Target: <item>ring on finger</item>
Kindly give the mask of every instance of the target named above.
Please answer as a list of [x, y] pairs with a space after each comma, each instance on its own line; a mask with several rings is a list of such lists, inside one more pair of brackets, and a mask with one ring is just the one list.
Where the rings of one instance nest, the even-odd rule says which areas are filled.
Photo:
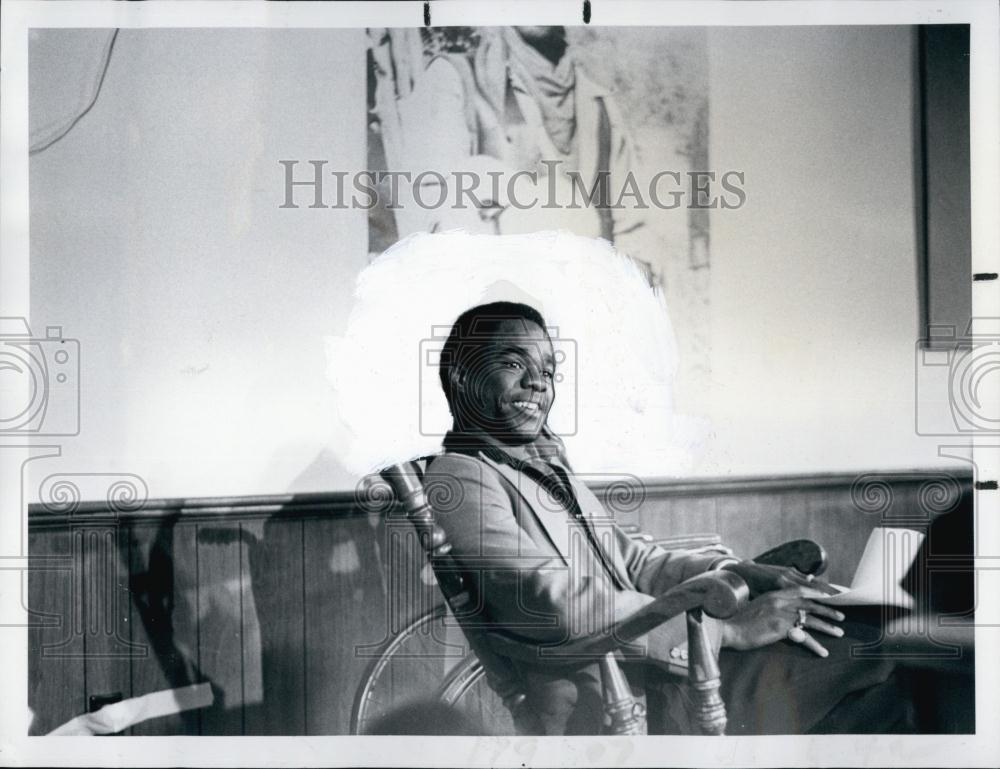
[[798, 618], [794, 625], [794, 627], [801, 629], [805, 624], [807, 619], [808, 614], [805, 609], [798, 609]]

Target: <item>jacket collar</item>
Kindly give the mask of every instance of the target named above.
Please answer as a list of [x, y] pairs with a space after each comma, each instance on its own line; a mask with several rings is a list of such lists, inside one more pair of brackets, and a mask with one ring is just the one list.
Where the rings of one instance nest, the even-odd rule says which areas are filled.
[[521, 462], [532, 463], [540, 460], [561, 465], [568, 472], [572, 472], [565, 457], [565, 447], [562, 440], [545, 426], [534, 440], [524, 444], [513, 445], [504, 443], [495, 437], [483, 431], [466, 431], [460, 432], [453, 430], [446, 434], [443, 443], [444, 450], [469, 454], [482, 453], [499, 463], [511, 464], [516, 467]]

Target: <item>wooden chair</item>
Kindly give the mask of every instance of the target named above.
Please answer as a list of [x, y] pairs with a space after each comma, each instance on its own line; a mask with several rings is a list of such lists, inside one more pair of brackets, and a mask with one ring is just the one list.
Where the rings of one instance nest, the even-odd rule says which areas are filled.
[[[725, 733], [726, 720], [725, 707], [719, 694], [719, 671], [703, 621], [705, 615], [719, 619], [729, 618], [745, 605], [750, 595], [741, 578], [731, 572], [719, 571], [697, 575], [663, 594], [641, 610], [618, 622], [609, 634], [587, 637], [559, 645], [559, 657], [550, 657], [552, 665], [578, 665], [582, 659], [599, 661], [607, 734], [641, 734], [645, 732], [645, 708], [635, 698], [615, 655], [617, 650], [671, 618], [686, 612], [688, 634], [687, 679], [695, 706], [694, 718], [702, 734], [717, 735]], [[435, 521], [434, 512], [424, 493], [422, 465], [411, 462], [392, 466], [380, 473], [405, 510], [427, 556], [447, 605], [417, 620], [416, 624], [440, 621], [449, 612], [461, 627], [471, 601], [443, 530]], [[538, 662], [540, 648], [501, 630], [480, 628], [464, 634], [472, 655], [452, 669], [437, 691], [438, 699], [452, 705], [493, 669], [514, 659]], [[759, 562], [792, 564], [805, 573], [819, 573], [825, 567], [825, 554], [812, 543], [801, 539], [758, 557]], [[366, 721], [365, 713], [373, 694], [369, 683], [387, 656], [377, 660], [358, 693], [352, 719], [352, 733], [363, 733]], [[511, 714], [525, 705], [526, 693], [517, 689], [503, 690], [495, 681], [490, 684]], [[715, 537], [681, 540], [688, 546], [719, 541]], [[632, 531], [632, 535], [648, 539], [647, 535]], [[391, 641], [386, 654], [393, 652]]]

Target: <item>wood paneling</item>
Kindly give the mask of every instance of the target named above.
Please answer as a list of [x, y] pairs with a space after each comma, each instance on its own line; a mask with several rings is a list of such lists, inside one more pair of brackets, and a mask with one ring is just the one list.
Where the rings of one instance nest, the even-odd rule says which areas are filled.
[[[243, 634], [247, 640], [259, 635], [259, 645], [244, 643], [245, 699], [245, 730], [247, 734], [268, 735], [305, 735], [305, 629], [304, 590], [305, 586], [304, 525], [303, 520], [250, 520], [243, 524], [243, 583], [245, 596]], [[252, 601], [253, 611], [248, 611], [248, 600]]]
[[[131, 597], [130, 625], [132, 642], [145, 648], [145, 654], [134, 654], [131, 664], [132, 690], [135, 695], [184, 686], [202, 680], [198, 665], [198, 627], [197, 602], [198, 588], [196, 523], [177, 523], [176, 518], [167, 518], [155, 525], [137, 524], [130, 527]], [[135, 735], [200, 734], [200, 710], [145, 721], [132, 729]]]
[[397, 633], [413, 621], [443, 601], [429, 567], [425, 552], [412, 525], [402, 516], [391, 516], [388, 521], [380, 520], [375, 530], [378, 556], [381, 564], [381, 573], [385, 575], [386, 616], [381, 625], [383, 632], [379, 641]]
[[373, 526], [367, 515], [340, 520], [305, 520], [305, 543], [303, 558], [306, 577], [305, 588], [305, 611], [306, 729], [308, 734], [342, 734], [348, 731], [353, 697], [371, 657], [362, 656], [358, 647], [371, 648], [385, 637], [387, 624], [384, 579], [381, 564], [374, 547]]
[[789, 538], [782, 535], [782, 525], [786, 517], [786, 512], [783, 508], [782, 501], [785, 492], [777, 493], [761, 493], [746, 498], [731, 494], [720, 497], [717, 502], [719, 532], [724, 542], [733, 548], [737, 555], [744, 557], [750, 557], [766, 550], [777, 542]]
[[29, 706], [34, 713], [30, 734], [43, 735], [85, 711], [84, 648], [79, 616], [75, 616], [74, 606], [81, 606], [82, 571], [73, 556], [73, 533], [69, 529], [57, 530], [29, 531], [29, 550], [33, 566], [28, 575], [30, 623], [28, 634], [28, 666]]
[[130, 638], [128, 577], [129, 569], [129, 539], [127, 530], [123, 530], [115, 520], [105, 524], [85, 525], [76, 532], [80, 539], [83, 570], [83, 637], [85, 656], [86, 701], [89, 707], [92, 698], [112, 699], [132, 697], [130, 663], [133, 649]]
[[[29, 600], [34, 624], [29, 631], [29, 703], [37, 715], [31, 733], [44, 733], [86, 710], [89, 694], [135, 695], [210, 680], [217, 700], [211, 708], [142, 723], [133, 734], [340, 734], [347, 733], [353, 699], [373, 656], [387, 639], [440, 599], [411, 526], [395, 509], [375, 511], [360, 507], [352, 494], [313, 494], [291, 496], [149, 501], [143, 509], [110, 516], [106, 504], [83, 503], [72, 516], [32, 510], [29, 543], [36, 568], [29, 574]], [[971, 522], [971, 477], [937, 472], [646, 482], [642, 506], [625, 514], [656, 537], [715, 531], [740, 555], [751, 556], [785, 540], [808, 536], [827, 548], [831, 581], [848, 582], [873, 526], [888, 524], [931, 530], [941, 514], [957, 509]], [[398, 691], [429, 688], [453, 662], [446, 644], [462, 639], [443, 636], [439, 627], [436, 635], [412, 639], [420, 664], [400, 666], [387, 676], [389, 700]], [[971, 533], [947, 525], [933, 535], [932, 563], [951, 569], [971, 550]], [[948, 594], [971, 594], [970, 576], [950, 573], [938, 580]], [[953, 611], [965, 607], [951, 598]]]
[[[878, 522], [866, 516], [860, 516], [855, 508], [831, 503], [829, 496], [819, 497], [807, 494], [799, 494], [796, 503], [798, 507], [797, 513], [803, 520], [802, 528], [796, 527], [790, 531], [802, 531], [801, 536], [822, 544], [827, 553], [829, 566], [823, 578], [836, 584], [849, 585], [853, 577], [855, 566], [860, 560], [871, 531]], [[800, 535], [789, 533], [787, 540]]]
[[719, 533], [719, 528], [716, 498], [708, 496], [704, 497], [658, 496], [650, 493], [639, 512], [639, 522], [641, 530], [650, 534], [657, 538], [663, 538], [682, 533]]
[[241, 524], [237, 521], [199, 524], [197, 532], [198, 574], [198, 663], [202, 675], [211, 682], [216, 701], [201, 712], [201, 734], [206, 735], [237, 735], [243, 733], [243, 607], [241, 557], [242, 553]]

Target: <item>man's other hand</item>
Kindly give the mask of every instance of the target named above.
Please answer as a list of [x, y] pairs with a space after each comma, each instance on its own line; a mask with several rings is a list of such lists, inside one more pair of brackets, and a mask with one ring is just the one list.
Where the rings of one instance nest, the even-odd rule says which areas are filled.
[[750, 601], [745, 608], [723, 623], [722, 646], [742, 650], [758, 648], [786, 639], [801, 644], [818, 656], [826, 657], [828, 652], [808, 631], [816, 631], [837, 637], [843, 636], [843, 629], [831, 623], [843, 621], [845, 617], [841, 612], [816, 601], [825, 597], [825, 593], [807, 587], [798, 586], [779, 590], [772, 590]]

